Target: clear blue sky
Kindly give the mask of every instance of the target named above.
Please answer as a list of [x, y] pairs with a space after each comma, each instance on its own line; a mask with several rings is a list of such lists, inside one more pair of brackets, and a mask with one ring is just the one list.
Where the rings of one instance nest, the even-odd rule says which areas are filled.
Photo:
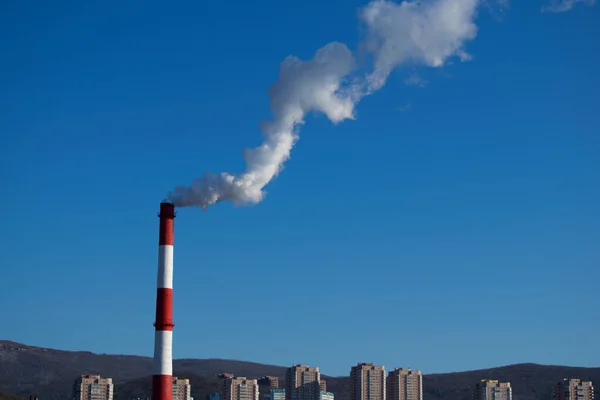
[[[197, 209], [179, 209], [175, 234], [174, 357], [231, 358], [283, 365], [310, 363], [328, 374], [343, 375], [359, 360], [438, 373], [524, 362], [598, 366], [600, 321], [598, 290], [600, 275], [600, 23], [600, 7], [580, 3], [565, 13], [541, 13], [542, 1], [515, 1], [502, 19], [482, 10], [477, 19], [478, 36], [465, 47], [474, 59], [437, 69], [396, 70], [382, 90], [358, 103], [356, 120], [334, 125], [321, 115], [309, 117], [285, 170], [267, 188], [267, 199], [252, 208], [219, 203], [205, 213]], [[53, 348], [152, 356], [159, 203], [174, 185], [186, 184], [207, 171], [243, 172], [242, 149], [260, 144], [259, 122], [270, 117], [267, 88], [276, 80], [279, 64], [289, 53], [309, 59], [318, 48], [335, 39], [355, 48], [360, 37], [357, 14], [364, 0], [192, 2], [132, 1], [31, 3], [13, 0], [0, 5], [1, 78], [0, 107], [2, 197], [0, 236], [2, 282], [0, 338]], [[427, 86], [405, 85], [405, 79], [416, 72]]]

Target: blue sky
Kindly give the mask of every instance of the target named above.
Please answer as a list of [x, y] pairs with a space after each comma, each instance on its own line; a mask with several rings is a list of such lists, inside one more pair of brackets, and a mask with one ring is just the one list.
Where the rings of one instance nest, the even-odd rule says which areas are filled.
[[[476, 37], [464, 45], [472, 59], [466, 63], [452, 57], [443, 68], [403, 66], [394, 71], [383, 88], [356, 105], [356, 119], [334, 124], [318, 113], [309, 115], [283, 172], [266, 187], [267, 198], [255, 206], [235, 207], [225, 201], [207, 209], [179, 209], [175, 235], [174, 357], [231, 358], [283, 365], [310, 363], [327, 374], [342, 375], [361, 360], [392, 367], [407, 366], [429, 373], [473, 369], [523, 362], [596, 366], [600, 357], [598, 291], [600, 255], [600, 156], [599, 7], [579, 2], [566, 12], [540, 12], [546, 1], [514, 1], [504, 13], [479, 10]], [[3, 2], [0, 12], [1, 73], [0, 122], [3, 193], [0, 250], [4, 256], [0, 305], [5, 323], [0, 326], [0, 338], [63, 349], [152, 356], [159, 203], [174, 185], [185, 185], [206, 172], [242, 172], [245, 167], [241, 150], [261, 144], [259, 122], [270, 118], [268, 88], [277, 78], [279, 64], [290, 53], [306, 60], [329, 41], [341, 41], [354, 50], [361, 38], [357, 14], [363, 0], [297, 1], [258, 0], [208, 3], [147, 1], [87, 3], [72, 1], [31, 5], [17, 1]], [[408, 85], [416, 77], [427, 85]]]

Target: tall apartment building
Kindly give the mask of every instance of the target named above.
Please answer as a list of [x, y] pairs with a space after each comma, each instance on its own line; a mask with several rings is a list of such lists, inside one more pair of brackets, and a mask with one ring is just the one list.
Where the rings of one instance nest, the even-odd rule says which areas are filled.
[[114, 390], [114, 386], [111, 378], [103, 378], [99, 375], [82, 375], [76, 379], [73, 388], [73, 400], [113, 400]]
[[274, 389], [279, 389], [279, 378], [272, 376], [263, 376], [257, 380], [259, 388], [259, 396], [260, 400], [268, 400], [270, 397], [270, 391]]
[[189, 379], [183, 379], [175, 377], [172, 377], [172, 400], [193, 400], [191, 396], [191, 387]]
[[350, 377], [350, 383], [351, 387], [350, 400], [386, 400], [386, 384], [385, 367], [381, 366], [377, 366], [372, 363], [359, 363], [351, 368]]
[[257, 379], [248, 379], [245, 377], [235, 377], [227, 376], [224, 380], [222, 400], [259, 400], [259, 391]]
[[310, 367], [307, 365], [301, 364], [297, 364], [287, 369], [286, 375], [286, 400], [319, 400], [320, 396], [320, 373], [318, 367]]
[[225, 393], [229, 390], [231, 390], [227, 388], [232, 384], [229, 380], [234, 378], [235, 376], [234, 374], [228, 373], [222, 373], [217, 376], [222, 380], [221, 393], [221, 399], [219, 400], [226, 400], [225, 397]]
[[554, 400], [594, 400], [594, 388], [591, 381], [583, 381], [579, 379], [567, 379], [565, 378], [554, 386], [553, 396]]
[[484, 379], [476, 384], [474, 392], [473, 400], [512, 400], [512, 389], [509, 382], [503, 383], [496, 380], [490, 380]]
[[421, 371], [408, 368], [395, 368], [394, 370], [390, 371], [387, 377], [387, 391], [386, 395], [388, 400], [423, 400], [423, 395], [422, 376]]

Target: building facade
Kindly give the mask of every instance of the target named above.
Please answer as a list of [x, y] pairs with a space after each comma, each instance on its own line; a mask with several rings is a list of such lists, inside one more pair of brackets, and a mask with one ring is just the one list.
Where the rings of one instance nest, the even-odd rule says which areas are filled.
[[221, 399], [219, 400], [224, 400], [226, 399], [225, 394], [231, 390], [227, 387], [232, 383], [228, 380], [235, 378], [234, 374], [228, 373], [222, 373], [217, 376], [222, 380], [221, 393]]
[[279, 378], [274, 376], [263, 376], [257, 380], [258, 382], [259, 388], [264, 387], [269, 389], [278, 389], [279, 387]]
[[99, 375], [81, 375], [75, 382], [73, 388], [73, 400], [113, 400], [114, 392], [114, 386], [111, 378], [103, 378]]
[[554, 387], [553, 396], [554, 400], [594, 400], [594, 388], [591, 381], [583, 381], [579, 379], [565, 379], [558, 382]]
[[235, 377], [227, 376], [224, 380], [222, 400], [259, 400], [259, 394], [258, 383], [256, 379], [248, 379], [245, 377]]
[[287, 369], [286, 375], [286, 393], [285, 391], [286, 400], [320, 400], [320, 373], [318, 367], [310, 367], [307, 365], [301, 364], [297, 364]]
[[183, 379], [175, 377], [172, 377], [172, 400], [193, 400], [191, 396], [191, 387], [189, 379]]
[[484, 379], [476, 384], [474, 392], [474, 400], [512, 400], [512, 388], [509, 382], [502, 383], [496, 380], [490, 380]]
[[326, 381], [322, 379], [320, 379], [320, 383], [319, 384], [320, 388], [320, 392], [327, 392], [327, 388]]
[[285, 400], [285, 389], [272, 389], [269, 391], [268, 400]]
[[360, 363], [351, 368], [350, 377], [350, 400], [386, 400], [386, 384], [385, 367], [381, 366], [377, 366], [372, 363]]
[[272, 376], [263, 376], [257, 380], [259, 388], [259, 396], [260, 400], [268, 400], [270, 397], [270, 391], [274, 389], [279, 389], [279, 378]]
[[395, 368], [394, 370], [390, 371], [387, 377], [386, 387], [387, 391], [386, 395], [388, 400], [423, 400], [422, 376], [421, 371], [408, 368]]

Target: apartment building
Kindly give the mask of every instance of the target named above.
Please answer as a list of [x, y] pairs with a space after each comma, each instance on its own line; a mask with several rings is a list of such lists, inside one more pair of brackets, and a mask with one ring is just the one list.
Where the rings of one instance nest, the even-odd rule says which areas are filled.
[[583, 381], [580, 379], [569, 379], [565, 378], [554, 386], [553, 396], [554, 400], [594, 400], [594, 388], [591, 381]]
[[183, 379], [175, 377], [172, 377], [172, 400], [193, 400], [191, 396], [191, 387], [189, 379]]
[[259, 388], [259, 400], [268, 400], [270, 397], [270, 391], [274, 389], [279, 389], [279, 378], [272, 376], [263, 376], [257, 380]]
[[245, 377], [237, 377], [227, 376], [224, 380], [222, 400], [259, 400], [259, 391], [257, 379], [248, 379]]
[[320, 400], [320, 373], [318, 367], [310, 367], [304, 364], [297, 364], [287, 369], [286, 375], [285, 400]]
[[484, 379], [476, 384], [474, 392], [473, 400], [512, 400], [512, 388], [509, 382], [502, 383], [497, 380], [492, 380]]
[[377, 366], [372, 363], [359, 363], [351, 368], [350, 377], [350, 383], [351, 387], [350, 400], [386, 400], [386, 384], [385, 367], [381, 366]]
[[278, 389], [279, 387], [279, 378], [274, 376], [263, 376], [257, 380], [258, 382], [259, 388], [264, 387], [269, 389]]
[[396, 368], [388, 373], [386, 385], [387, 391], [386, 395], [388, 400], [423, 400], [423, 393], [422, 376], [421, 371], [408, 368]]
[[321, 379], [319, 384], [320, 388], [320, 392], [327, 392], [327, 388], [326, 381], [327, 380]]
[[114, 392], [114, 386], [111, 378], [103, 378], [99, 375], [82, 375], [75, 380], [73, 387], [73, 400], [113, 400]]
[[221, 393], [221, 399], [219, 400], [225, 400], [225, 393], [227, 393], [230, 389], [227, 387], [231, 385], [231, 382], [228, 380], [235, 378], [235, 375], [230, 373], [222, 373], [217, 376], [222, 380]]

